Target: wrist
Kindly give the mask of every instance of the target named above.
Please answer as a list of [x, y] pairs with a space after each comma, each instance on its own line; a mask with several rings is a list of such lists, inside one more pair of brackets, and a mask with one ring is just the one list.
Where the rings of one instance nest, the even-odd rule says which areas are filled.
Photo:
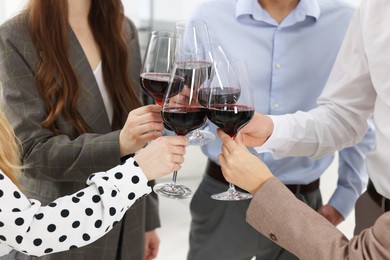
[[268, 181], [273, 178], [273, 175], [271, 174], [265, 174], [265, 176], [261, 178], [253, 188], [248, 190], [248, 192], [250, 192], [253, 196], [260, 188], [261, 190], [262, 185], [263, 185]]

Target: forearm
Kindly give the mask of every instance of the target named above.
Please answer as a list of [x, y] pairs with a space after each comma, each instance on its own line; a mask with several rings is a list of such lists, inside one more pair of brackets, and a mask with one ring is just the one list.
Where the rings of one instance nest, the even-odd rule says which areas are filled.
[[305, 204], [297, 199], [281, 182], [274, 178], [262, 185], [253, 198], [247, 212], [247, 222], [264, 235], [268, 237], [278, 244], [291, 252], [301, 259], [369, 259], [389, 259], [390, 255], [388, 249], [390, 246], [390, 238], [387, 231], [390, 227], [390, 213], [386, 213], [380, 217], [373, 227], [365, 230], [357, 236], [353, 237], [350, 241], [334, 226], [324, 218], [318, 214]]
[[[341, 245], [349, 242], [337, 228], [305, 204], [295, 198], [295, 196], [281, 183], [274, 177], [261, 186], [255, 195], [247, 211], [247, 222], [261, 233], [299, 257], [301, 259], [342, 259], [342, 250], [335, 252], [334, 257], [329, 257], [333, 245], [333, 241], [338, 241]], [[328, 253], [321, 255], [319, 251]], [[271, 238], [276, 236], [276, 240]], [[319, 250], [319, 248], [324, 248], [324, 250]]]
[[[121, 220], [127, 209], [131, 207], [136, 200], [152, 190], [147, 185], [147, 179], [139, 167], [135, 167], [131, 158], [124, 164], [116, 167], [106, 172], [95, 173], [88, 178], [88, 187], [71, 195], [58, 198], [47, 206], [42, 206], [38, 200], [30, 201], [19, 191], [13, 183], [9, 181], [5, 189], [3, 180], [4, 195], [0, 199], [1, 205], [0, 218], [4, 226], [2, 230], [2, 235], [7, 238], [5, 243], [20, 251], [25, 251], [29, 254], [38, 256], [50, 253], [68, 250], [73, 246], [81, 247], [93, 242], [111, 230], [115, 223]], [[7, 207], [7, 203], [17, 205], [19, 211], [14, 211], [12, 206]], [[16, 196], [16, 191], [21, 196]]]
[[366, 187], [367, 186], [368, 176], [366, 161], [366, 155], [375, 147], [375, 135], [373, 127], [369, 127], [366, 133], [360, 142], [354, 146], [343, 149], [339, 153], [339, 167], [338, 171], [339, 175], [337, 183], [337, 187], [330, 199], [328, 203], [336, 209], [346, 218], [353, 208], [357, 199]]
[[[358, 129], [355, 129], [334, 111], [326, 106], [320, 106], [308, 112], [298, 112], [292, 114], [277, 116], [271, 116], [274, 127], [272, 134], [264, 145], [256, 148], [259, 152], [266, 150], [273, 153], [275, 158], [291, 156], [308, 156], [314, 159], [318, 159], [325, 155], [333, 153], [346, 147], [351, 146], [359, 141], [366, 130], [367, 126], [367, 121], [362, 121]], [[322, 120], [317, 119], [322, 118]]]

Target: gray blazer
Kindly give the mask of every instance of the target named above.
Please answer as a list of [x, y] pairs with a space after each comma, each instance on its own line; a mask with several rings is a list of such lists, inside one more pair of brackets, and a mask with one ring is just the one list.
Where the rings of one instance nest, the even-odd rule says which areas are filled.
[[273, 178], [265, 183], [255, 195], [249, 206], [247, 213], [247, 222], [264, 235], [302, 259], [312, 260], [313, 259], [319, 260], [342, 259], [365, 259], [386, 260], [390, 259], [390, 212], [382, 215], [377, 221], [374, 226], [361, 232], [358, 236], [353, 237], [350, 241], [333, 225], [320, 215], [299, 200], [277, 179]]
[[[78, 136], [69, 124], [61, 117], [57, 118], [56, 125], [64, 134], [56, 135], [41, 126], [42, 120], [46, 117], [47, 113], [44, 103], [38, 91], [34, 77], [39, 59], [39, 55], [33, 46], [27, 26], [27, 20], [25, 15], [19, 15], [8, 21], [0, 27], [0, 76], [1, 104], [17, 135], [21, 141], [23, 152], [22, 156], [23, 164], [28, 166], [20, 180], [23, 189], [27, 195], [46, 203], [60, 196], [72, 193], [84, 187], [86, 179], [91, 173], [106, 170], [120, 163], [119, 148], [119, 131], [112, 131], [102, 98], [92, 70], [82, 49], [77, 39], [71, 29], [69, 36], [70, 58], [81, 84], [81, 94], [78, 104], [78, 111], [93, 132]], [[156, 197], [148, 196], [139, 200], [129, 211], [121, 222], [107, 235], [89, 246], [45, 257], [44, 259], [142, 259], [144, 244], [144, 232], [160, 226]], [[133, 23], [128, 20], [126, 24], [127, 41], [129, 50], [131, 54], [129, 72], [139, 88], [137, 90], [140, 94], [139, 77], [141, 62], [137, 32]], [[122, 115], [122, 124], [128, 115]]]

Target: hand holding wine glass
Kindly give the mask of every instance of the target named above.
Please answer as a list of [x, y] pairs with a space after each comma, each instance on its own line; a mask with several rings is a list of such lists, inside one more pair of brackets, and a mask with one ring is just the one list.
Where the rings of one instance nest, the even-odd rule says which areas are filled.
[[[178, 90], [175, 84], [170, 84], [166, 93], [163, 106], [162, 113], [163, 120], [172, 128], [177, 135], [185, 136], [191, 131], [198, 128], [204, 124], [207, 118], [206, 115], [206, 110], [198, 101], [198, 97], [199, 91], [196, 91], [192, 85], [192, 87], [185, 85], [179, 88]], [[154, 186], [154, 191], [158, 194], [170, 198], [181, 199], [188, 198], [192, 192], [188, 187], [176, 183], [177, 171], [175, 171], [173, 175], [173, 181], [170, 183], [162, 183]], [[179, 67], [175, 64], [172, 74], [175, 75], [181, 72], [180, 71]]]
[[[214, 69], [215, 69], [214, 76], [208, 87], [201, 90], [202, 102], [207, 103], [207, 115], [210, 120], [227, 134], [234, 138], [238, 131], [249, 122], [254, 114], [254, 104], [252, 91], [249, 85], [246, 62], [242, 60], [229, 61], [221, 59], [215, 61]], [[229, 189], [225, 192], [212, 195], [212, 199], [233, 201], [253, 198], [252, 195], [248, 193], [237, 191], [233, 184], [229, 184]]]
[[265, 164], [256, 156], [250, 152], [242, 142], [240, 133], [233, 139], [219, 129], [218, 131], [218, 135], [222, 142], [222, 153], [218, 155], [218, 161], [221, 167], [225, 179], [246, 190], [254, 195], [261, 185], [273, 177], [273, 175]]
[[149, 142], [156, 139], [162, 135], [163, 128], [163, 120], [161, 114], [161, 106], [157, 105], [147, 105], [135, 109], [131, 111], [128, 115], [125, 123], [119, 134], [119, 147], [120, 155], [123, 156], [134, 153], [143, 147]]

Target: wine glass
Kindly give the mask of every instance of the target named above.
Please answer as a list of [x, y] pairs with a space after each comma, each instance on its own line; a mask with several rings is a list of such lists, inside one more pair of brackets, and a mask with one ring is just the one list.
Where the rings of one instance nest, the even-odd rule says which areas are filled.
[[[163, 101], [171, 76], [171, 72], [173, 67], [175, 54], [175, 37], [173, 32], [165, 31], [152, 31], [150, 37], [146, 50], [140, 76], [141, 85], [148, 95], [152, 97], [157, 104], [162, 105]], [[180, 80], [173, 78], [173, 82], [180, 83]]]
[[[171, 82], [176, 85], [176, 89], [180, 89], [183, 83], [183, 79], [177, 76], [172, 77], [172, 70], [175, 58], [175, 54], [176, 38], [174, 32], [164, 31], [152, 31], [149, 40], [145, 53], [144, 60], [141, 70], [140, 79], [142, 88], [144, 89], [147, 94], [153, 98], [156, 104], [162, 105], [165, 94], [169, 84]], [[164, 127], [169, 130], [173, 130], [168, 124], [164, 122]]]
[[[207, 26], [204, 22], [197, 20], [184, 20], [176, 23], [176, 32], [177, 42], [175, 58], [175, 63], [178, 69], [178, 75], [184, 77], [184, 84], [195, 91], [197, 91], [202, 85], [207, 84], [211, 78], [212, 58], [212, 51], [208, 33]], [[209, 131], [196, 129], [189, 134], [190, 145], [204, 145], [215, 140], [215, 135]]]
[[[214, 61], [214, 67], [215, 73], [213, 79], [209, 84], [209, 86], [201, 90], [202, 102], [207, 102], [207, 118], [230, 136], [234, 138], [238, 131], [250, 121], [254, 114], [254, 103], [252, 91], [249, 84], [247, 63], [243, 60], [231, 60], [222, 59]], [[237, 191], [234, 185], [230, 183], [227, 191], [217, 194], [211, 195], [212, 198], [217, 200], [232, 201], [243, 200], [252, 198], [252, 194], [244, 192]]]
[[175, 46], [175, 38], [173, 32], [163, 31], [152, 31], [149, 40], [146, 50], [140, 76], [141, 85], [148, 95], [152, 97], [157, 104], [162, 105], [165, 93], [168, 87], [168, 83], [171, 77], [172, 66], [174, 62]]
[[[201, 105], [198, 98], [199, 92], [195, 89], [195, 85], [187, 85], [173, 84], [171, 82], [166, 93], [162, 110], [162, 115], [163, 119], [173, 130], [178, 135], [186, 135], [191, 131], [200, 127], [207, 121], [206, 108]], [[177, 171], [173, 172], [173, 178], [171, 183], [161, 183], [154, 186], [154, 191], [158, 194], [169, 198], [180, 199], [184, 199], [188, 197], [192, 194], [191, 190], [186, 186], [176, 183]], [[184, 82], [184, 78], [179, 76], [183, 70], [175, 64], [172, 74], [172, 77], [177, 77]]]

